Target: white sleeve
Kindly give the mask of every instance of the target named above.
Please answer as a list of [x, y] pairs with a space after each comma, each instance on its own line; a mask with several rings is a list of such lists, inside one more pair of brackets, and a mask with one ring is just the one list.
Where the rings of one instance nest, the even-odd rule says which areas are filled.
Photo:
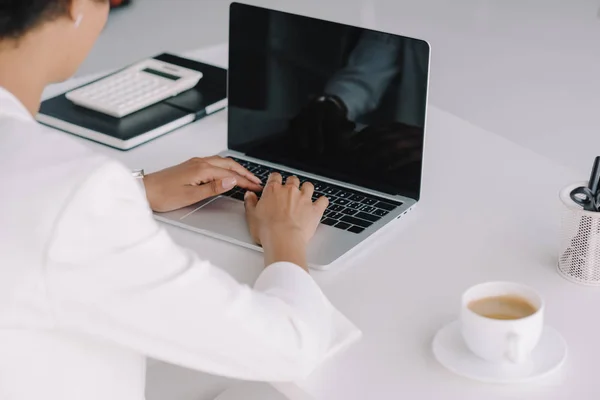
[[59, 220], [48, 250], [46, 264], [48, 293], [59, 328], [101, 337], [154, 358], [210, 373], [250, 380], [284, 381], [302, 378], [312, 371], [327, 349], [331, 334], [332, 309], [311, 276], [294, 264], [277, 263], [265, 269], [253, 288], [240, 284], [223, 271], [175, 244], [168, 235], [153, 219], [142, 191], [125, 168], [116, 163], [107, 163], [90, 176], [70, 201]]

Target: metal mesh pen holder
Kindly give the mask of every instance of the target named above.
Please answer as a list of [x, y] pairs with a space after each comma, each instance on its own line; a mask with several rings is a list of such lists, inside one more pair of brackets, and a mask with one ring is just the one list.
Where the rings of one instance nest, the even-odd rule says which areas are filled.
[[600, 286], [600, 212], [585, 211], [570, 198], [571, 190], [581, 186], [587, 186], [587, 181], [565, 187], [560, 193], [560, 198], [566, 208], [563, 213], [559, 251], [558, 270], [559, 274], [568, 280], [577, 283], [587, 285]]

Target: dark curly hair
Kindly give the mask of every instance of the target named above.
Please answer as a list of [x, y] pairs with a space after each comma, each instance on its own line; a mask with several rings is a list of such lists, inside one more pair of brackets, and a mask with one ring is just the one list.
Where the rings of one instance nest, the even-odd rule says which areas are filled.
[[[45, 22], [53, 20], [64, 15], [68, 10], [71, 0], [0, 0], [0, 39], [9, 38], [17, 39], [39, 25]], [[101, 2], [108, 0], [94, 0]]]

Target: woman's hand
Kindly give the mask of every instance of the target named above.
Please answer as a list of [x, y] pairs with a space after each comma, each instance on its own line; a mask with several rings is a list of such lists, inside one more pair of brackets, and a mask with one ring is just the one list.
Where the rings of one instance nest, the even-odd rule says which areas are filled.
[[280, 173], [271, 174], [259, 201], [255, 193], [247, 192], [245, 198], [247, 219], [251, 235], [257, 243], [262, 245], [265, 251], [265, 261], [266, 265], [279, 261], [289, 261], [307, 269], [306, 256], [306, 246], [314, 234], [320, 222], [322, 216], [329, 203], [327, 197], [321, 197], [313, 203], [311, 197], [314, 191], [313, 185], [308, 182], [304, 183], [300, 189], [300, 180], [296, 176], [289, 177], [284, 186]]
[[153, 211], [164, 212], [175, 210], [195, 203], [210, 197], [224, 193], [236, 186], [253, 191], [262, 191], [261, 181], [246, 169], [231, 159], [218, 156], [203, 158], [193, 158], [183, 163], [148, 175], [144, 178], [144, 182], [148, 201]]

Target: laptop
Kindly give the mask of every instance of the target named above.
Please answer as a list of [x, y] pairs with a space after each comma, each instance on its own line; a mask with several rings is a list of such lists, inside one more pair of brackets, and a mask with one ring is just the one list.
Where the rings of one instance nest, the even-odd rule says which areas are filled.
[[[330, 204], [308, 249], [308, 261], [312, 268], [325, 269], [413, 208], [420, 198], [428, 86], [430, 50], [428, 43], [421, 40], [233, 2], [230, 7], [228, 94], [228, 149], [220, 155], [233, 158], [265, 182], [271, 171], [280, 172], [284, 178], [295, 174], [302, 182], [309, 181], [315, 185], [314, 199], [327, 195]], [[235, 189], [225, 194], [176, 211], [155, 215], [159, 220], [260, 251], [248, 232], [244, 213], [243, 190]]]

